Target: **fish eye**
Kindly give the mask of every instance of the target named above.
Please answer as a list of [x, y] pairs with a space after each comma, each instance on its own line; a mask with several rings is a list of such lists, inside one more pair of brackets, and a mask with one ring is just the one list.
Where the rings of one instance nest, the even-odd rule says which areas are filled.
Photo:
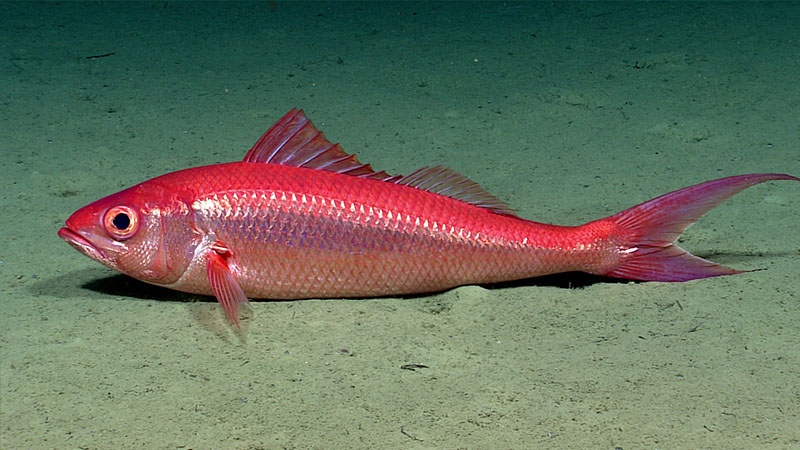
[[120, 212], [115, 216], [113, 217], [112, 222], [115, 227], [119, 230], [123, 230], [127, 229], [130, 225], [131, 220], [129, 216], [125, 213]]
[[112, 237], [118, 240], [124, 240], [130, 238], [137, 232], [139, 225], [139, 217], [137, 212], [129, 206], [125, 205], [118, 205], [111, 208], [105, 213], [103, 221], [104, 227], [107, 233]]

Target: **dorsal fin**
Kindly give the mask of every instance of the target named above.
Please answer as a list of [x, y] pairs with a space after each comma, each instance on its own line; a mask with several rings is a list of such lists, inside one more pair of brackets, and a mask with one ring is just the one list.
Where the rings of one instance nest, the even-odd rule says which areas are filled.
[[447, 167], [438, 166], [420, 168], [409, 175], [404, 176], [393, 182], [449, 197], [466, 202], [473, 205], [488, 209], [498, 214], [516, 216], [515, 212], [511, 207], [488, 192], [477, 183]]
[[302, 110], [294, 108], [272, 126], [255, 144], [244, 157], [243, 162], [267, 163], [309, 168], [399, 184], [450, 197], [500, 214], [514, 216], [515, 212], [506, 204], [487, 192], [477, 183], [450, 169], [442, 166], [424, 167], [406, 176], [390, 175], [383, 171], [375, 172], [369, 164], [363, 164], [353, 155], [345, 153], [338, 144], [333, 144], [307, 119]]
[[386, 181], [397, 180], [400, 176], [390, 176], [385, 171], [375, 172], [369, 164], [361, 164], [355, 156], [345, 153], [338, 144], [333, 144], [307, 119], [302, 110], [293, 108], [270, 128], [255, 144], [245, 156], [243, 162], [258, 162], [291, 166], [303, 167]]

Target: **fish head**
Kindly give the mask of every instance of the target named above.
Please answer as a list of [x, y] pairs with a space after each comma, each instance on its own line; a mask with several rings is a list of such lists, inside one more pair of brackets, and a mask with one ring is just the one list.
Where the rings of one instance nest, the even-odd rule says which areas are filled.
[[202, 238], [194, 231], [189, 207], [176, 193], [154, 179], [132, 187], [96, 201], [74, 212], [65, 222], [65, 226], [58, 231], [59, 236], [82, 254], [112, 269], [146, 282], [162, 285], [174, 283], [185, 271], [191, 262], [196, 247]]

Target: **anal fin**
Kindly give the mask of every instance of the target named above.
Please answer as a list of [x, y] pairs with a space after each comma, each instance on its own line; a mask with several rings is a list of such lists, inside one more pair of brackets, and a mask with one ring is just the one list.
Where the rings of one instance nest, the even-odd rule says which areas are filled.
[[239, 309], [242, 304], [249, 305], [248, 299], [232, 273], [228, 264], [227, 259], [230, 255], [230, 250], [221, 242], [215, 242], [208, 251], [207, 276], [215, 296], [231, 321], [239, 328]]

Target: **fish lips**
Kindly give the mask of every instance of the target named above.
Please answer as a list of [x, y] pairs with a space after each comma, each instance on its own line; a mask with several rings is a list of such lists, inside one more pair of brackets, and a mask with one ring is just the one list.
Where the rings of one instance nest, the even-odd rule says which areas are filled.
[[105, 264], [109, 259], [105, 252], [81, 234], [67, 227], [63, 227], [58, 230], [58, 236], [84, 255], [94, 260]]

